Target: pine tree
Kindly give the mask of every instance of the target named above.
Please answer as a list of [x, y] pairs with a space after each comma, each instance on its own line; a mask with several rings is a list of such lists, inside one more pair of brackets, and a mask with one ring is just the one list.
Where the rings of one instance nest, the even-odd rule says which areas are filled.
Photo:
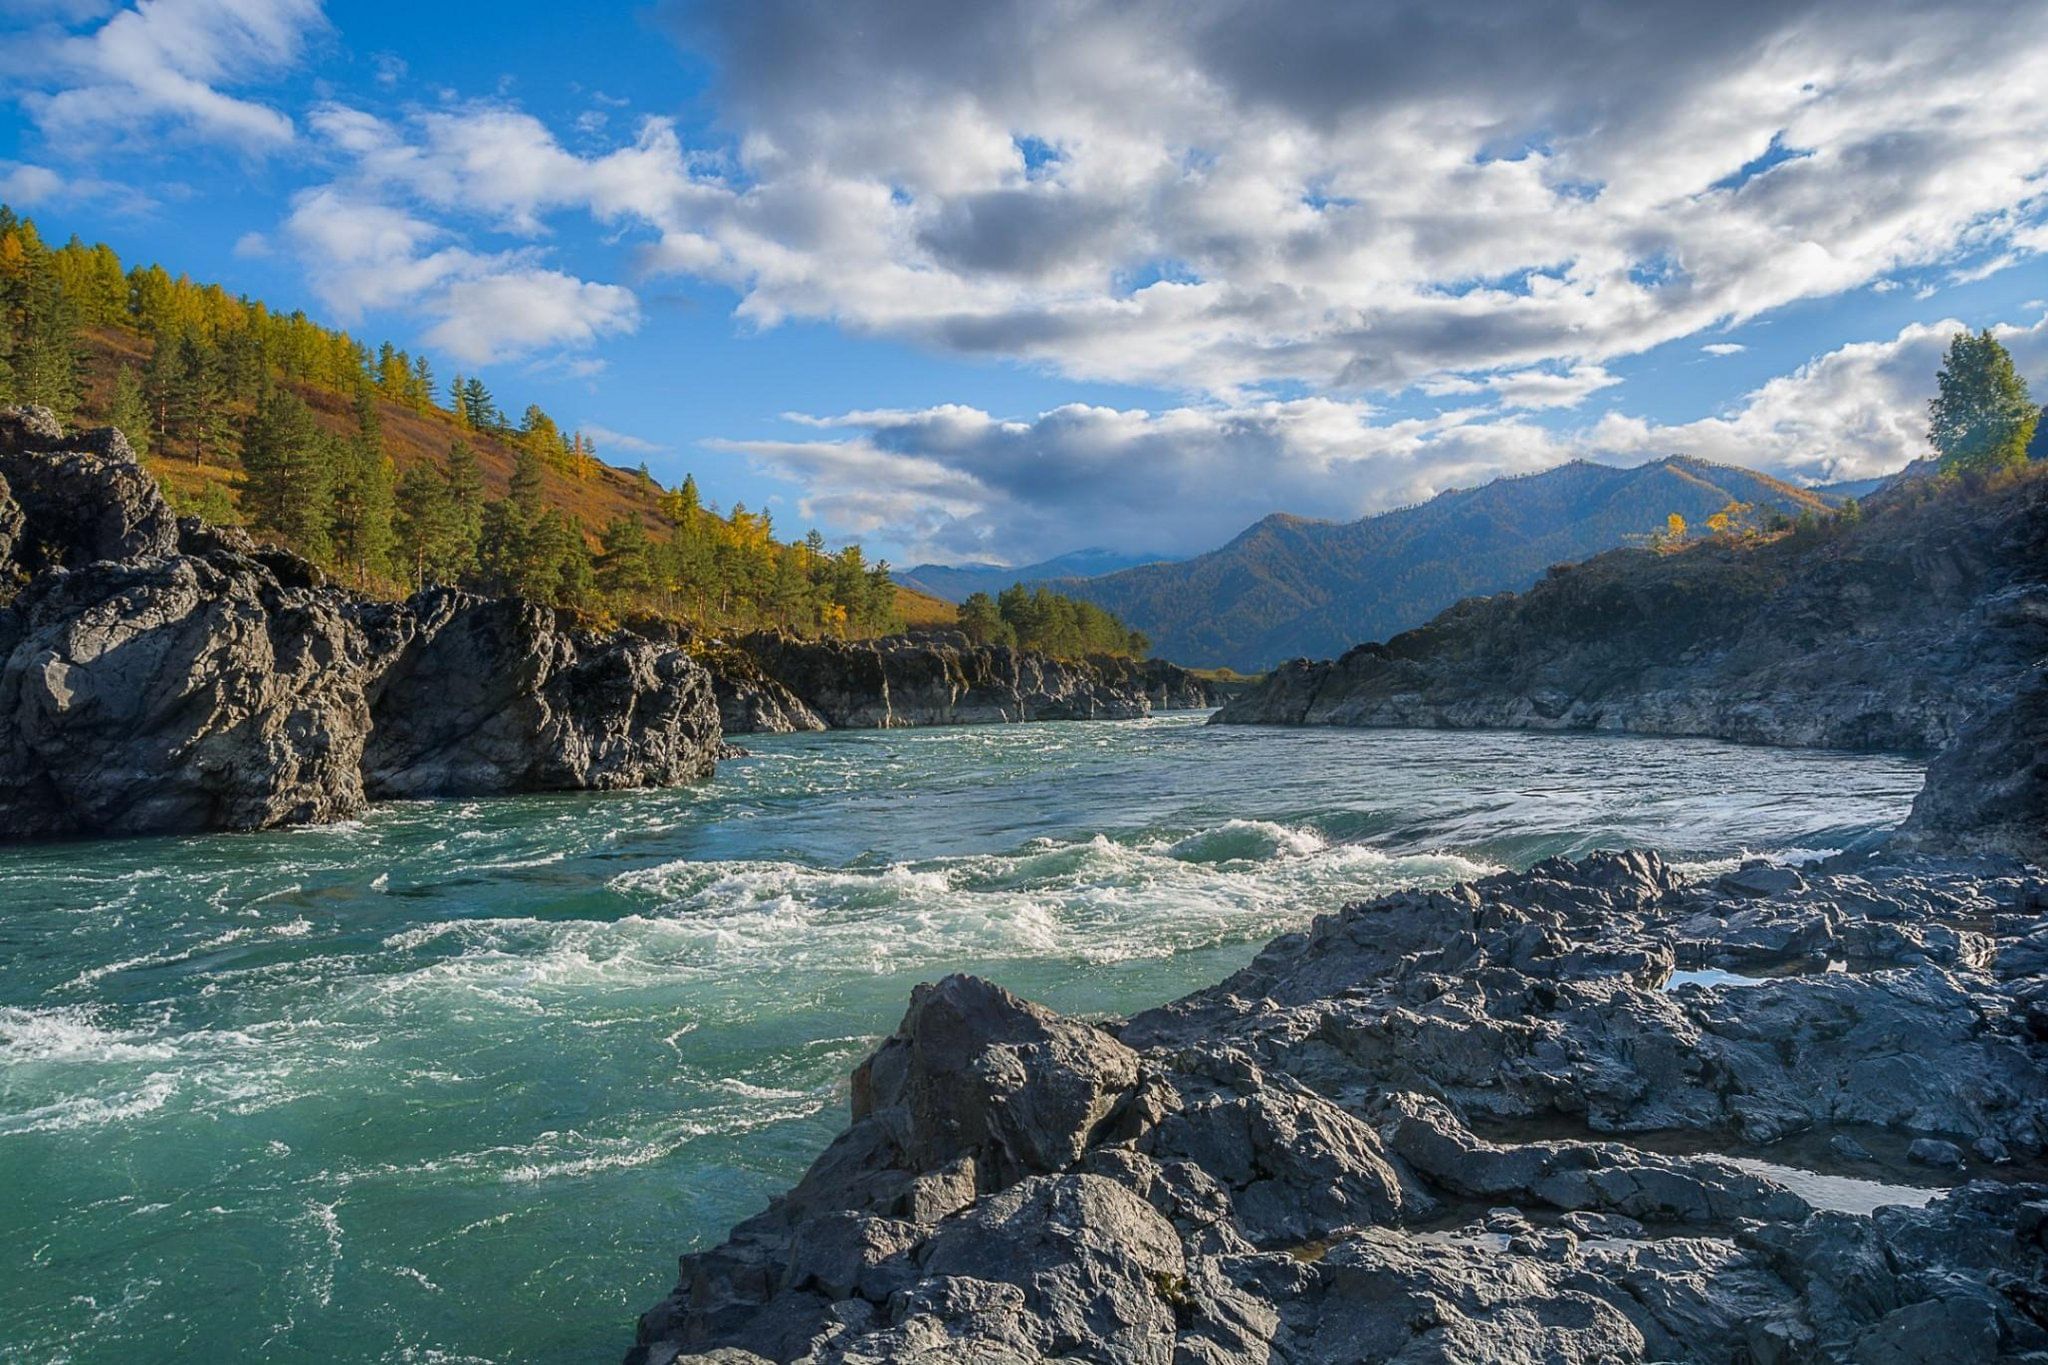
[[184, 447], [195, 465], [204, 464], [207, 453], [225, 451], [232, 438], [225, 388], [215, 355], [191, 330], [182, 330], [167, 338], [160, 338], [142, 377], [145, 397], [155, 421], [156, 447], [168, 457], [176, 447]]
[[473, 376], [463, 383], [461, 398], [465, 422], [469, 428], [481, 431], [493, 430], [501, 425], [493, 397], [480, 379]]
[[474, 450], [465, 442], [458, 439], [451, 444], [442, 468], [451, 506], [452, 564], [458, 582], [475, 569], [483, 530], [487, 491], [480, 463]]
[[256, 528], [275, 534], [298, 553], [322, 562], [330, 558], [332, 440], [321, 432], [310, 410], [294, 395], [280, 386], [261, 399], [245, 436], [242, 460], [248, 475], [242, 505]]
[[452, 493], [444, 473], [424, 461], [408, 468], [397, 489], [398, 509], [394, 529], [402, 572], [415, 589], [432, 583], [458, 583], [466, 567], [459, 562], [456, 514]]
[[433, 371], [428, 358], [423, 354], [414, 359], [411, 373], [410, 400], [415, 410], [425, 413], [433, 408], [435, 388]]
[[1989, 472], [2023, 462], [2041, 414], [2029, 397], [2025, 381], [2019, 376], [2008, 352], [1987, 329], [1976, 334], [1956, 333], [1937, 378], [1938, 394], [1929, 404], [1931, 441], [1941, 456], [1943, 469]]
[[376, 394], [366, 383], [356, 393], [357, 432], [337, 448], [338, 459], [332, 482], [333, 546], [337, 562], [352, 571], [359, 587], [387, 571], [394, 542], [394, 469], [383, 449]]
[[152, 424], [149, 406], [144, 394], [143, 386], [133, 366], [122, 365], [116, 374], [109, 412], [109, 423], [124, 433], [137, 456], [146, 455], [149, 449]]
[[637, 516], [622, 515], [612, 519], [601, 536], [602, 550], [597, 566], [597, 584], [608, 593], [621, 596], [634, 596], [650, 592], [654, 584], [651, 560], [651, 544], [644, 525]]
[[1002, 617], [993, 599], [985, 592], [975, 592], [960, 603], [958, 610], [958, 626], [970, 639], [983, 644], [1015, 644], [1016, 632]]
[[0, 251], [0, 311], [5, 313], [12, 344], [8, 358], [11, 386], [18, 400], [50, 408], [63, 421], [75, 414], [80, 394], [81, 353], [74, 314], [49, 264], [48, 255], [33, 246], [24, 247], [19, 233], [0, 237], [0, 249], [13, 244], [13, 252]]
[[465, 400], [466, 386], [463, 378], [458, 371], [450, 380], [448, 409], [459, 430], [473, 430], [473, 424], [469, 421], [468, 408]]

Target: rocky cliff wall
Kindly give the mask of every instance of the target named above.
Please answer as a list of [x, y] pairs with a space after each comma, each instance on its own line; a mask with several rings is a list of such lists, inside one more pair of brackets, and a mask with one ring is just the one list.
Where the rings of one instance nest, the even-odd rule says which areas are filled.
[[543, 607], [437, 590], [398, 604], [368, 602], [326, 584], [315, 567], [232, 530], [176, 519], [117, 431], [66, 435], [42, 410], [0, 409], [0, 549], [13, 594], [0, 614], [0, 838], [255, 829], [344, 818], [375, 796], [467, 795], [665, 785], [710, 774], [721, 742], [709, 676], [682, 653], [630, 635], [576, 632]]
[[1521, 728], [1702, 736], [1783, 745], [1931, 751], [1943, 747], [1978, 713], [2004, 704], [2028, 669], [2048, 655], [2048, 477], [2039, 473], [2002, 488], [1932, 492], [1925, 483], [1871, 503], [1860, 524], [1749, 547], [1703, 544], [1669, 555], [1626, 549], [1558, 570], [1527, 592], [1465, 601], [1416, 631], [1356, 648], [1335, 661], [1289, 663], [1218, 712], [1218, 723]]
[[1038, 721], [1141, 718], [1155, 709], [1185, 709], [1211, 705], [1212, 694], [1204, 680], [1167, 662], [1105, 658], [1066, 660], [1007, 647], [974, 644], [957, 631], [930, 631], [864, 641], [804, 640], [777, 634], [756, 634], [699, 654], [714, 674], [728, 733], [824, 728], [875, 728]]

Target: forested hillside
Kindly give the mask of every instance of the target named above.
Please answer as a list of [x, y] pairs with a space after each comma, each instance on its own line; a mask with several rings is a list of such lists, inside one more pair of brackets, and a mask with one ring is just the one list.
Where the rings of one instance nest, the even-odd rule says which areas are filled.
[[152, 265], [127, 265], [106, 244], [49, 246], [36, 224], [0, 206], [0, 402], [38, 402], [69, 422], [119, 426], [183, 510], [248, 528], [299, 552], [364, 592], [398, 594], [432, 582], [511, 592], [606, 617], [657, 614], [716, 631], [774, 626], [804, 634], [867, 635], [951, 621], [950, 607], [894, 585], [886, 564], [868, 562], [858, 545], [829, 548], [816, 533], [784, 542], [766, 512], [707, 504], [692, 477], [665, 489], [647, 472], [608, 465], [591, 440], [529, 403], [514, 420], [477, 376], [437, 377], [428, 359], [385, 344], [373, 348], [343, 332]]
[[1422, 504], [1342, 525], [1277, 514], [1266, 518], [1217, 551], [1181, 563], [1147, 565], [1096, 578], [1055, 582], [1056, 589], [1097, 603], [1148, 635], [1160, 654], [1186, 664], [1259, 671], [1291, 656], [1331, 656], [1362, 640], [1382, 639], [1422, 623], [1461, 598], [1527, 588], [1549, 567], [1652, 536], [1681, 536], [1717, 517], [1760, 523], [1823, 512], [1828, 501], [1753, 471], [1677, 456], [1632, 469], [1578, 461], [1540, 473], [1446, 493]]

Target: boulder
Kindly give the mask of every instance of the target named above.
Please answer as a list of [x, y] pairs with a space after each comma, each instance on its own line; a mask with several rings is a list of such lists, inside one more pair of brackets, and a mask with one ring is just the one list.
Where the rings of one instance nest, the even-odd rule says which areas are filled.
[[670, 786], [707, 777], [714, 771], [721, 738], [708, 675], [679, 651], [624, 632], [601, 636], [564, 630], [550, 609], [516, 599], [487, 599], [448, 589], [429, 589], [395, 610], [367, 610], [378, 664], [367, 694], [372, 724], [363, 755], [365, 790], [376, 799]]
[[2048, 866], [2048, 662], [2032, 668], [2016, 682], [2009, 697], [1992, 703], [1971, 719], [1955, 742], [1934, 759], [1906, 822], [1891, 836], [1894, 847], [1904, 851], [1942, 851], [2018, 857], [2039, 866]]

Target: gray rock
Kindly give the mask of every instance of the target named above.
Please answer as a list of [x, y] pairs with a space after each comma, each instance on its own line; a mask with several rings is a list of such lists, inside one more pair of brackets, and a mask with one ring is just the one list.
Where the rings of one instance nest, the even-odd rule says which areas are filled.
[[1956, 1144], [1933, 1138], [1919, 1138], [1911, 1142], [1908, 1151], [1908, 1159], [1916, 1164], [1951, 1170], [1962, 1170], [1966, 1164], [1962, 1150]]
[[736, 648], [699, 649], [694, 657], [710, 671], [716, 695], [721, 728], [725, 734], [774, 734], [826, 730], [828, 725], [795, 693], [762, 670], [751, 654]]
[[367, 666], [364, 638], [340, 602], [286, 590], [253, 562], [227, 568], [195, 557], [176, 556], [44, 571], [31, 581], [0, 624], [0, 835], [13, 838], [262, 828], [346, 817], [362, 807], [361, 753], [370, 718], [362, 687]]
[[378, 661], [368, 694], [373, 724], [363, 756], [365, 790], [374, 799], [669, 786], [700, 779], [713, 773], [721, 740], [708, 675], [679, 651], [628, 633], [596, 636], [563, 630], [550, 609], [515, 599], [485, 599], [446, 589], [432, 589], [394, 610], [365, 610]]
[[[1715, 1144], [1811, 1135], [1850, 1172], [1869, 1154], [1840, 1124], [1912, 1139], [1923, 1154], [1960, 1152], [1934, 1132], [2040, 1150], [2048, 1130], [2047, 1045], [2018, 1025], [2034, 977], [1993, 971], [2038, 929], [2048, 879], [1979, 863], [1867, 862], [1733, 887], [1686, 884], [1652, 856], [1601, 855], [1355, 906], [1277, 941], [1222, 985], [1125, 1023], [1116, 1039], [966, 977], [919, 989], [900, 1029], [855, 1076], [853, 1123], [795, 1188], [713, 1250], [685, 1258], [677, 1292], [643, 1317], [636, 1361], [713, 1347], [747, 1348], [775, 1362], [1287, 1361], [1304, 1365], [1370, 1360], [1599, 1361], [1937, 1360], [2048, 1353], [2039, 1286], [2048, 1282], [2048, 1187], [1978, 1182], [1916, 1208], [1890, 1206], [1865, 1217], [1819, 1211], [1771, 1178], [1713, 1155]], [[1969, 923], [1988, 948], [1864, 975], [1819, 972], [1731, 990], [1663, 994], [1676, 939], [1713, 958], [1717, 922], [1761, 953], [1767, 924], [1781, 951], [1805, 951], [1812, 922], [1832, 941], [1877, 925], [1924, 946]]]
[[999, 1189], [1027, 1175], [1059, 1171], [1080, 1157], [1101, 1125], [1138, 1082], [1137, 1055], [1098, 1029], [1062, 1018], [975, 977], [956, 976], [917, 989], [899, 1030], [854, 1074], [851, 1117], [884, 1123], [914, 1170], [933, 1171], [965, 1157], [975, 1163], [983, 1189]]
[[727, 647], [703, 650], [699, 655], [717, 676], [724, 718], [737, 728], [876, 728], [1053, 720], [1130, 719], [1147, 716], [1156, 704], [1177, 707], [1207, 704], [1211, 692], [1201, 679], [1166, 662], [1102, 658], [1070, 661], [1002, 646], [976, 645], [955, 631], [925, 631], [873, 641], [801, 640], [777, 634], [752, 634]]
[[98, 561], [132, 561], [167, 556], [177, 549], [177, 521], [154, 481], [138, 464], [123, 435], [109, 427], [67, 439], [46, 410], [35, 408], [0, 408], [0, 472], [26, 526], [14, 535], [13, 558], [20, 570], [31, 575], [51, 568], [78, 567]]
[[1987, 703], [1970, 721], [1955, 743], [1938, 755], [1904, 825], [1892, 836], [1894, 845], [1903, 850], [1948, 851], [2015, 856], [2048, 867], [2048, 663], [2031, 668], [2016, 684], [2010, 697]]
[[0, 614], [0, 838], [253, 829], [345, 818], [375, 795], [431, 796], [672, 784], [710, 773], [720, 740], [708, 676], [678, 650], [627, 636], [593, 637], [562, 629], [550, 611], [520, 603], [429, 592], [407, 604], [367, 603], [327, 584], [316, 567], [232, 529], [176, 519], [117, 431], [67, 436], [39, 408], [0, 410], [0, 544], [25, 582]]

